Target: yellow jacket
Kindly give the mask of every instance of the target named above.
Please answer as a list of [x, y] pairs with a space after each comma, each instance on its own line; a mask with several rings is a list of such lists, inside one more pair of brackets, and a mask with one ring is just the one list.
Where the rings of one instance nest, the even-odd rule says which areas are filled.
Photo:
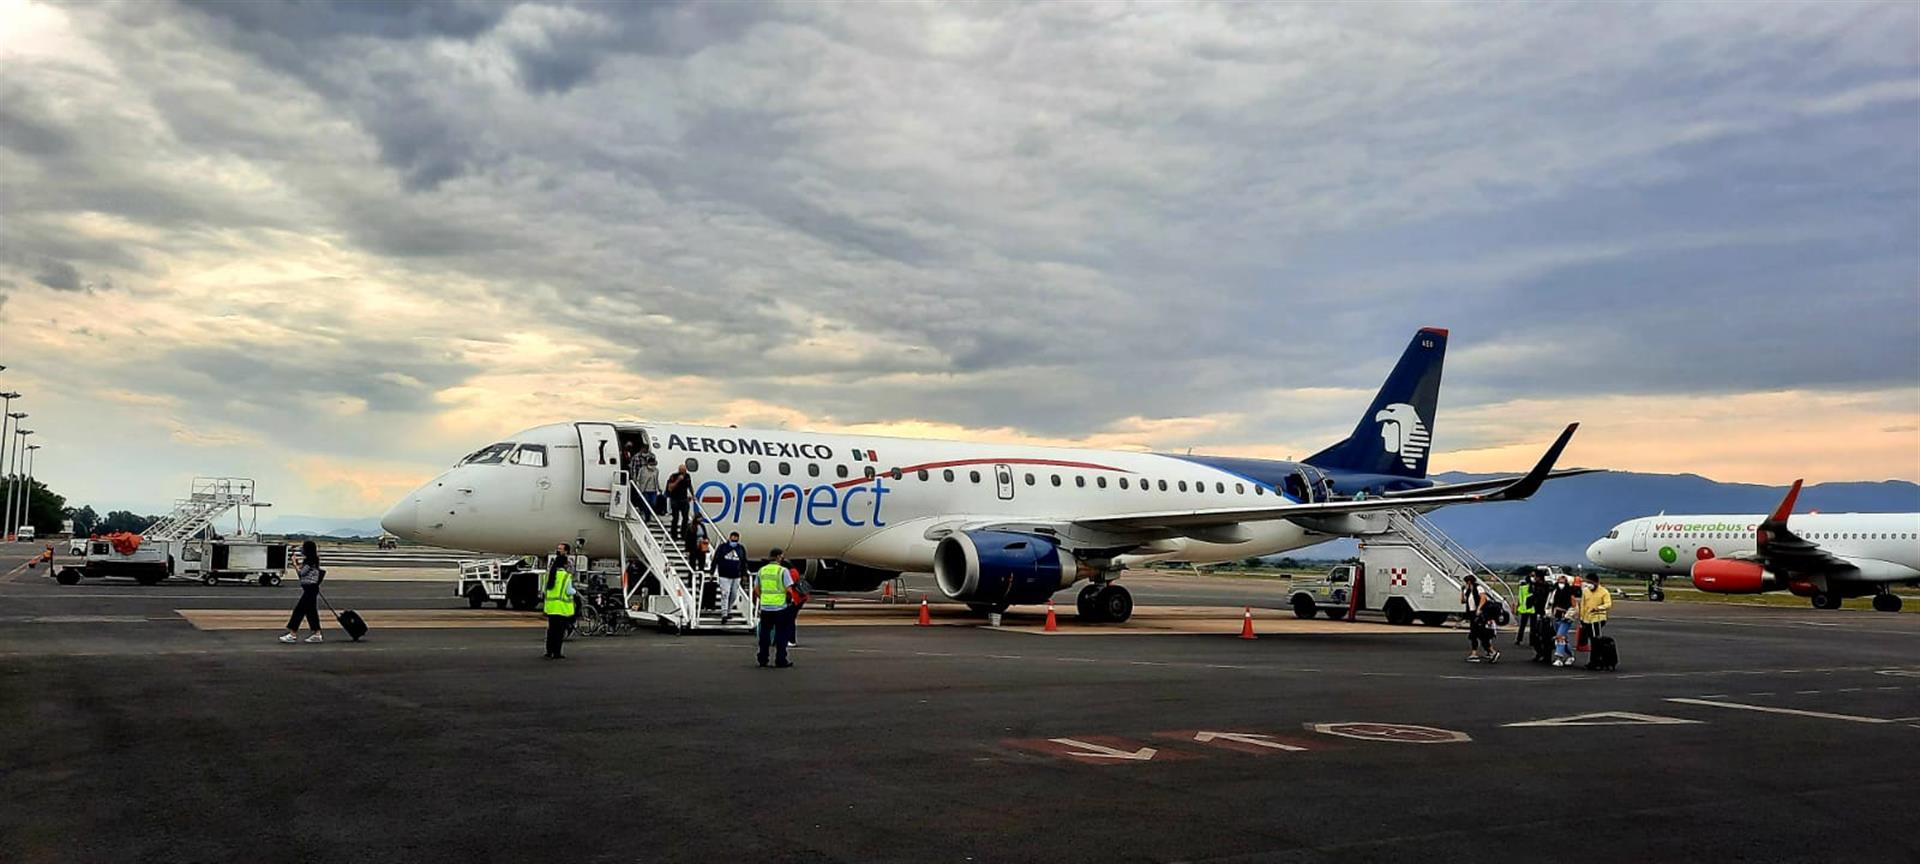
[[1604, 586], [1590, 585], [1584, 589], [1579, 604], [1579, 617], [1582, 622], [1605, 622], [1612, 605], [1611, 593]]

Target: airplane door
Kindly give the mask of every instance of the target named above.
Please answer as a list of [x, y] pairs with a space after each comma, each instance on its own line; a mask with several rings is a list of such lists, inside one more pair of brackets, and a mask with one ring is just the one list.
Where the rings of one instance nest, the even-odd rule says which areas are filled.
[[1014, 496], [1014, 481], [1013, 472], [1010, 466], [1005, 464], [995, 464], [994, 472], [998, 498], [1002, 500], [1012, 500]]
[[1639, 552], [1647, 551], [1651, 522], [1643, 520], [1636, 524], [1632, 542], [1632, 550]]
[[620, 451], [616, 428], [610, 423], [575, 423], [581, 441], [582, 479], [581, 501], [585, 504], [604, 505], [611, 501], [611, 494], [620, 470]]

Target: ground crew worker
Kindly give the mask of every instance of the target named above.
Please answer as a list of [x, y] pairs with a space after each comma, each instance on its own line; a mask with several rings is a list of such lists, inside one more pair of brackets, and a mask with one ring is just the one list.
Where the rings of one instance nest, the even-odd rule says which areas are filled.
[[548, 659], [565, 659], [562, 647], [567, 630], [572, 624], [575, 611], [575, 589], [569, 563], [570, 545], [563, 542], [558, 545], [550, 563], [544, 594], [543, 612], [547, 616], [546, 649], [544, 656]]
[[771, 558], [758, 572], [753, 591], [760, 608], [760, 620], [757, 635], [757, 660], [760, 667], [768, 666], [770, 646], [775, 648], [776, 668], [787, 668], [793, 665], [788, 658], [789, 644], [792, 638], [793, 614], [798, 611], [793, 592], [793, 578], [785, 564], [782, 549], [771, 549]]
[[1530, 626], [1534, 619], [1533, 599], [1537, 590], [1536, 585], [1537, 575], [1529, 573], [1520, 583], [1515, 598], [1519, 619], [1514, 645], [1523, 645], [1530, 632]]
[[1579, 599], [1580, 619], [1584, 632], [1582, 641], [1591, 646], [1594, 640], [1600, 636], [1608, 618], [1612, 603], [1610, 591], [1601, 586], [1598, 575], [1590, 574], [1585, 577], [1586, 586]]

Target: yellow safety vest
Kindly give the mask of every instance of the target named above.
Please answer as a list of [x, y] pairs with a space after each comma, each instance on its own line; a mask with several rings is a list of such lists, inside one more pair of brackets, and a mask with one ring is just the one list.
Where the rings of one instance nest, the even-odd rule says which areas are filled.
[[785, 608], [788, 604], [786, 585], [787, 569], [777, 562], [769, 562], [758, 571], [760, 594], [760, 607], [765, 610], [777, 610]]
[[571, 586], [572, 576], [568, 570], [562, 568], [557, 570], [551, 584], [544, 593], [544, 611], [546, 615], [571, 617], [575, 610], [574, 599], [568, 595], [567, 590]]

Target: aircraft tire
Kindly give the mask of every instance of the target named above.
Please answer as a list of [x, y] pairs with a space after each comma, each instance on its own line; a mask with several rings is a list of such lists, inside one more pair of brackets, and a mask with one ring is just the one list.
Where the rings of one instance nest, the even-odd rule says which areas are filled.
[[1843, 599], [1839, 594], [1828, 592], [1817, 592], [1812, 595], [1811, 602], [1815, 608], [1826, 610], [1835, 610], [1841, 608]]
[[1075, 604], [1076, 615], [1081, 621], [1096, 622], [1100, 620], [1100, 612], [1094, 600], [1101, 586], [1090, 584], [1083, 587], [1076, 597]]
[[1130, 619], [1134, 607], [1134, 603], [1130, 593], [1125, 587], [1110, 584], [1099, 591], [1095, 603], [1101, 614], [1103, 619], [1111, 623], [1122, 623]]
[[1902, 600], [1898, 595], [1888, 592], [1876, 595], [1873, 599], [1873, 607], [1875, 611], [1886, 612], [1899, 612], [1902, 606]]

